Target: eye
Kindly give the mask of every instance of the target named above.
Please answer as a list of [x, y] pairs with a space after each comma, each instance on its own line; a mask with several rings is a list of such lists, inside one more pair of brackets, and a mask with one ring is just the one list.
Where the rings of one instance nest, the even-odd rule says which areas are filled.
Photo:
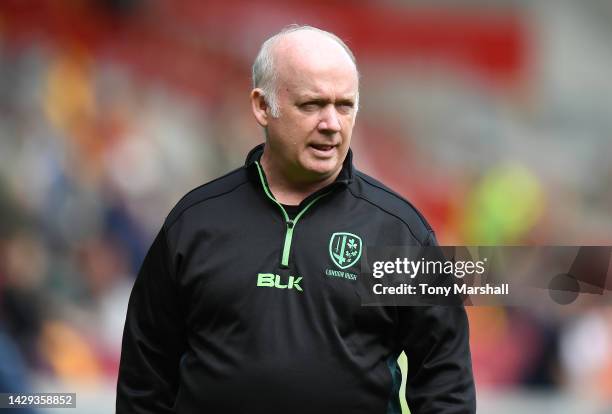
[[325, 105], [326, 104], [322, 101], [316, 100], [311, 100], [313, 101], [308, 101], [301, 104], [299, 106], [300, 109], [306, 112], [313, 112], [319, 109]]
[[308, 112], [318, 109], [318, 105], [316, 103], [312, 102], [308, 102], [300, 105], [300, 109], [301, 109]]
[[350, 101], [341, 101], [336, 104], [337, 111], [341, 113], [346, 114], [350, 113], [353, 109], [354, 107], [354, 103]]

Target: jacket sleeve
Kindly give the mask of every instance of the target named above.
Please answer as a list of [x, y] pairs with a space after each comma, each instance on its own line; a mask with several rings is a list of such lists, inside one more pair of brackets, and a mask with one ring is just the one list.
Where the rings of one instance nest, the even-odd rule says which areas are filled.
[[[399, 308], [400, 334], [400, 341], [408, 361], [408, 369], [406, 387], [406, 399], [412, 414], [471, 414], [476, 412], [476, 400], [469, 344], [469, 329], [467, 316], [463, 304], [454, 306], [425, 306], [405, 307]], [[432, 233], [425, 245], [437, 245]]]
[[179, 378], [179, 362], [184, 349], [184, 322], [181, 314], [176, 284], [172, 274], [167, 243], [164, 228], [161, 229], [147, 254], [137, 277], [130, 297], [124, 330], [117, 388], [116, 414], [174, 413], [173, 408], [178, 388]]

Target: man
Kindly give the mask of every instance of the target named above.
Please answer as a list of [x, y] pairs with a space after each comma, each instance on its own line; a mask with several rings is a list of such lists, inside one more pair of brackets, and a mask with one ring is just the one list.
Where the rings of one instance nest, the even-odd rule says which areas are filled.
[[315, 28], [293, 26], [265, 41], [254, 63], [251, 102], [255, 118], [265, 131], [266, 141], [248, 154], [245, 166], [188, 193], [170, 213], [144, 261], [130, 299], [124, 335], [117, 394], [117, 413], [399, 413], [400, 373], [395, 360], [405, 350], [409, 363], [406, 397], [413, 414], [432, 413], [471, 413], [476, 410], [465, 310], [461, 307], [361, 307], [357, 283], [362, 245], [435, 245], [434, 233], [421, 215], [405, 200], [371, 178], [354, 169], [349, 148], [359, 100], [358, 75], [354, 57], [346, 45], [334, 35]]

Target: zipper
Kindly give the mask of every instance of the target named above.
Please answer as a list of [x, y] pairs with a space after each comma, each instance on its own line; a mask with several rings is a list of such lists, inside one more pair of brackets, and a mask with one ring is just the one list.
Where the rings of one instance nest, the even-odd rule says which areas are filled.
[[330, 193], [331, 191], [321, 194], [309, 202], [296, 216], [293, 220], [290, 219], [282, 204], [277, 201], [269, 190], [262, 167], [258, 161], [255, 162], [264, 191], [268, 198], [274, 202], [278, 206], [282, 213], [285, 223], [286, 229], [281, 259], [281, 268], [289, 268], [289, 262], [290, 252], [294, 230], [294, 229], [298, 221], [309, 208], [320, 199]]

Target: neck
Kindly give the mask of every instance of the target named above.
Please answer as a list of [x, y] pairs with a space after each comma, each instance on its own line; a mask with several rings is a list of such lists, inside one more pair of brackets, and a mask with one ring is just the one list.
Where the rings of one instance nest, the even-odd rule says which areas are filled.
[[340, 169], [329, 176], [323, 177], [317, 180], [302, 180], [296, 179], [289, 174], [280, 166], [273, 162], [264, 150], [261, 160], [261, 164], [266, 176], [269, 188], [277, 201], [282, 204], [289, 205], [298, 205], [308, 196], [334, 182], [340, 172]]

